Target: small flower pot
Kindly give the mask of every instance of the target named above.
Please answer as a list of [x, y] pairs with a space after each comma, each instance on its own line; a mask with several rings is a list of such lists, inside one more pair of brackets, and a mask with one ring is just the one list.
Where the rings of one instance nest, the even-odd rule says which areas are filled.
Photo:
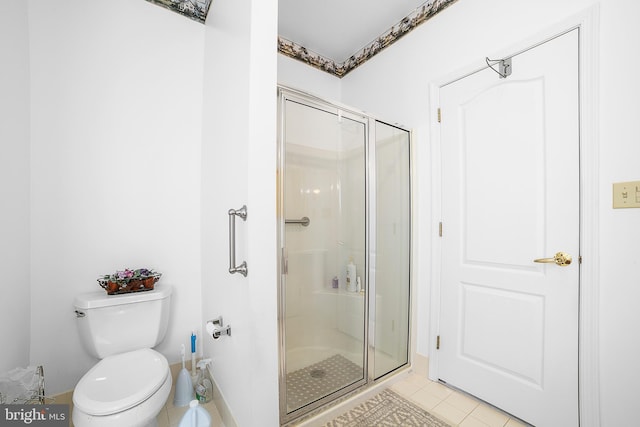
[[154, 284], [156, 280], [157, 279], [153, 277], [149, 277], [142, 280], [144, 289], [150, 289], [148, 290], [154, 289]]
[[108, 294], [112, 294], [116, 293], [119, 289], [119, 287], [118, 283], [112, 282], [108, 282], [107, 285], [106, 289]]
[[153, 290], [155, 282], [159, 280], [162, 274], [148, 269], [128, 270], [119, 271], [111, 275], [106, 275], [97, 279], [100, 286], [110, 295], [120, 294], [134, 292]]

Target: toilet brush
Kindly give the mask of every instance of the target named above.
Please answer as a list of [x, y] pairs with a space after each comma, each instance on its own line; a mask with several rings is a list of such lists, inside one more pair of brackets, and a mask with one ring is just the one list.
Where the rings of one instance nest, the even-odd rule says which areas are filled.
[[179, 407], [186, 406], [190, 401], [194, 399], [194, 392], [191, 377], [185, 366], [185, 347], [183, 343], [181, 346], [182, 368], [179, 374], [176, 382], [176, 386], [173, 404]]

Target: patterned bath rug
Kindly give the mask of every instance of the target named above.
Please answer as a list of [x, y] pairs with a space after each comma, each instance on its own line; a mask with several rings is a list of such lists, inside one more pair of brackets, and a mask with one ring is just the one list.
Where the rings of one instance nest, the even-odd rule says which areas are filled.
[[324, 427], [381, 427], [385, 426], [420, 427], [451, 427], [450, 425], [440, 420], [425, 410], [417, 406], [389, 389], [385, 389], [380, 393], [324, 425]]
[[287, 405], [290, 410], [294, 410], [321, 398], [354, 382], [363, 378], [363, 368], [357, 365], [341, 355], [337, 354], [335, 355], [306, 367], [290, 373], [286, 375], [287, 397]]

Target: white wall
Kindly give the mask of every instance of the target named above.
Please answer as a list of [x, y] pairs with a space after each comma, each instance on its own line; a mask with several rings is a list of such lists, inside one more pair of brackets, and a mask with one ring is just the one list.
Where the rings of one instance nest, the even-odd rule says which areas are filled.
[[[611, 209], [612, 192], [611, 183], [621, 181], [640, 180], [640, 168], [636, 160], [640, 158], [640, 144], [638, 140], [637, 119], [640, 114], [638, 100], [640, 96], [640, 81], [637, 74], [640, 64], [639, 46], [640, 28], [634, 24], [633, 17], [640, 15], [640, 4], [630, 0], [610, 0], [602, 3], [601, 16], [600, 105], [600, 251], [601, 268], [600, 297], [600, 337], [602, 418], [604, 427], [626, 424], [627, 415], [636, 412], [637, 400], [633, 398], [640, 380], [640, 369], [637, 362], [640, 351], [640, 339], [627, 336], [629, 325], [640, 325], [640, 312], [636, 303], [640, 300], [640, 280], [637, 273], [638, 259], [640, 255], [640, 209], [616, 210]], [[618, 71], [610, 65], [621, 57], [625, 58], [626, 67]]]
[[341, 80], [334, 76], [305, 64], [300, 61], [279, 54], [277, 57], [277, 74], [278, 84], [286, 86], [293, 89], [297, 89], [330, 101], [339, 101], [341, 98]]
[[76, 294], [100, 290], [95, 277], [124, 268], [151, 267], [164, 273], [158, 285], [174, 286], [170, 327], [164, 342], [158, 348], [172, 362], [179, 361], [179, 343], [188, 344], [190, 331], [201, 323], [200, 292], [200, 168], [204, 26], [144, 1], [29, 0], [31, 55], [31, 187], [31, 363], [45, 365], [48, 394], [69, 390], [94, 362], [79, 343], [72, 303]]
[[[19, 340], [11, 366], [21, 359], [45, 365], [48, 394], [69, 390], [94, 362], [79, 345], [72, 305], [75, 294], [97, 290], [96, 276], [126, 267], [150, 266], [165, 273], [159, 285], [175, 286], [169, 334], [159, 348], [172, 362], [178, 361], [180, 342], [187, 344], [191, 328], [202, 329], [205, 320], [221, 314], [233, 329], [233, 336], [216, 342], [206, 336], [199, 341], [206, 356], [213, 356], [215, 379], [239, 425], [278, 425], [278, 364], [275, 224], [276, 53], [272, 46], [276, 37], [277, 1], [236, 2], [224, 0], [213, 3], [208, 28], [147, 2], [66, 0], [54, 3], [41, 0], [29, 0], [29, 27], [26, 22], [27, 10], [14, 14], [26, 21], [10, 29], [12, 38], [25, 40], [11, 51], [19, 72], [27, 75], [29, 51], [32, 63], [31, 81], [17, 87], [15, 96], [26, 102], [31, 88], [31, 158], [28, 149], [29, 111], [26, 104], [14, 133], [25, 145], [11, 144], [15, 165], [26, 168], [21, 176], [12, 172], [10, 191], [26, 198], [32, 181], [31, 205], [26, 201], [12, 217], [23, 218], [21, 237], [24, 269], [32, 274], [24, 276], [23, 330], [13, 326], [2, 338]], [[249, 205], [249, 221], [238, 225], [238, 260], [247, 259], [251, 268], [249, 278], [228, 275], [227, 209]], [[11, 315], [4, 321], [13, 322], [19, 317]], [[29, 271], [29, 242], [32, 249]], [[32, 219], [29, 239], [29, 212]], [[30, 52], [26, 36], [31, 38]]]
[[[278, 426], [278, 356], [277, 323], [275, 174], [276, 158], [276, 67], [277, 1], [254, 0], [250, 1], [218, 0], [212, 4], [206, 26], [202, 161], [202, 267], [203, 271], [202, 302], [203, 322], [221, 315], [225, 323], [231, 326], [233, 336], [214, 340], [207, 336], [205, 340], [205, 355], [213, 359], [212, 373], [232, 415], [239, 426]], [[247, 221], [236, 218], [237, 241], [236, 264], [247, 260], [249, 276], [229, 275], [228, 209], [237, 209], [246, 204], [248, 211]]]
[[0, 69], [0, 198], [1, 202], [0, 217], [0, 275], [0, 336], [2, 340], [2, 350], [0, 354], [0, 373], [19, 366], [24, 367], [29, 364], [30, 299], [29, 244], [29, 197], [30, 191], [29, 170], [29, 44], [27, 2], [1, 0], [0, 5], [0, 51], [2, 58]]
[[[418, 352], [427, 354], [429, 292], [431, 251], [429, 240], [438, 219], [431, 215], [430, 142], [428, 133], [430, 120], [428, 85], [472, 64], [481, 64], [484, 57], [504, 50], [593, 5], [594, 0], [543, 1], [483, 0], [458, 2], [362, 66], [347, 75], [342, 81], [342, 101], [414, 128], [414, 146], [416, 162], [419, 228], [413, 232], [418, 239], [418, 249], [414, 255], [414, 264], [418, 269], [418, 323], [417, 328]], [[600, 5], [600, 109], [600, 184], [599, 188], [600, 240], [600, 299], [601, 425], [606, 427], [628, 424], [629, 416], [635, 413], [635, 395], [640, 376], [637, 360], [640, 349], [640, 340], [630, 335], [629, 325], [640, 324], [640, 313], [637, 309], [640, 291], [637, 269], [637, 259], [640, 252], [640, 210], [611, 210], [611, 182], [640, 179], [640, 145], [637, 140], [638, 98], [640, 94], [640, 79], [636, 76], [640, 65], [638, 45], [640, 29], [634, 22], [640, 11], [640, 4], [631, 0], [601, 0]]]

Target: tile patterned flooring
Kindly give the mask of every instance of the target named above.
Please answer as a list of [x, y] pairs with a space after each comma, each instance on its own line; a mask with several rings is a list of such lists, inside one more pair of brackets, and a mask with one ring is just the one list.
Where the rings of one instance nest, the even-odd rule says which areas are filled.
[[[413, 402], [454, 427], [527, 427], [528, 425], [484, 403], [457, 391], [451, 389], [439, 383], [428, 380], [425, 373], [404, 372], [396, 375], [388, 380], [377, 390], [370, 389], [315, 416], [294, 424], [298, 427], [315, 427], [320, 426], [354, 407], [374, 394], [387, 387]], [[175, 379], [180, 367], [179, 363], [171, 366], [174, 380], [174, 384], [167, 402], [157, 418], [158, 427], [177, 427], [188, 406], [182, 407], [174, 407], [173, 402], [175, 387]], [[221, 417], [215, 405], [213, 401], [202, 406], [211, 414], [211, 427], [224, 427]], [[71, 392], [57, 396], [55, 403], [68, 403], [72, 411]]]
[[[399, 374], [398, 379], [387, 382], [387, 387], [423, 408], [440, 419], [449, 423], [453, 427], [527, 427], [528, 425], [484, 403], [457, 391], [451, 389], [439, 383], [428, 380], [425, 375], [419, 375], [415, 373]], [[313, 427], [320, 426], [361, 403], [359, 397], [355, 397], [336, 408], [329, 409], [325, 412], [296, 424], [296, 427]]]
[[[399, 374], [396, 378], [387, 382], [389, 388], [428, 411], [432, 414], [455, 427], [527, 427], [528, 425], [484, 403], [457, 391], [451, 389], [439, 383], [428, 380], [426, 376], [410, 372], [406, 374]], [[320, 426], [337, 416], [356, 406], [366, 397], [353, 397], [353, 404], [348, 401], [338, 407], [329, 409], [323, 413], [300, 423], [298, 427], [313, 427]], [[188, 406], [179, 408], [173, 406], [174, 386], [165, 406], [157, 418], [159, 427], [177, 427]], [[210, 413], [212, 420], [211, 427], [224, 427], [221, 417], [213, 401], [202, 406]], [[327, 418], [327, 413], [334, 414]]]
[[464, 427], [523, 427], [527, 425], [492, 407], [471, 397], [451, 389], [437, 382], [433, 382], [422, 376], [411, 373], [406, 377], [390, 386], [390, 388], [428, 411], [439, 418], [449, 423], [453, 426]]

